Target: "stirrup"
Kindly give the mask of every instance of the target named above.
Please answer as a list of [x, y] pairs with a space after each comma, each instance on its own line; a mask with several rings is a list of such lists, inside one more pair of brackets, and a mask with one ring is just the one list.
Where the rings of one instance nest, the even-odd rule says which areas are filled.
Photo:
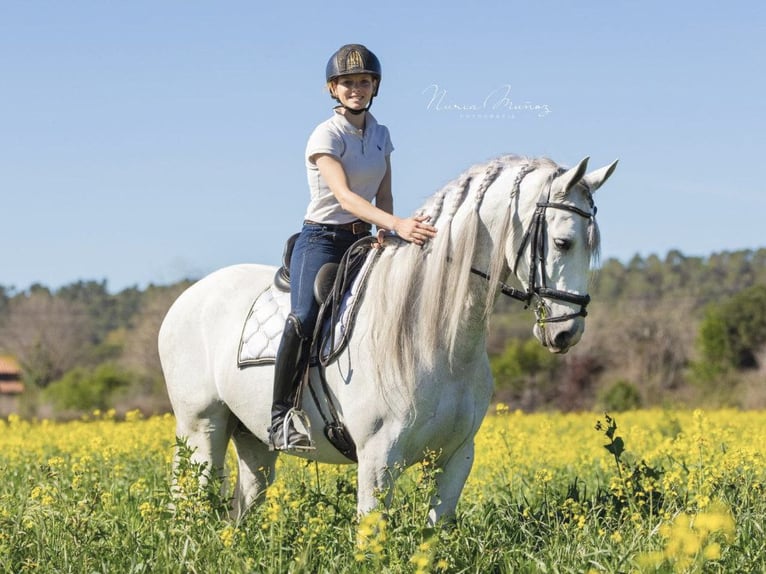
[[[285, 415], [283, 420], [280, 439], [279, 443], [273, 445], [274, 449], [279, 451], [308, 452], [315, 450], [315, 445], [311, 439], [310, 424], [308, 417], [304, 411], [293, 407]], [[299, 423], [297, 426], [296, 421]]]

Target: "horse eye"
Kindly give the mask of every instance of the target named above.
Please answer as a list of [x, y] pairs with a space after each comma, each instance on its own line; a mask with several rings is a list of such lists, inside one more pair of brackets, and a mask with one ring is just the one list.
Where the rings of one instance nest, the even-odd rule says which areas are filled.
[[563, 251], [567, 251], [571, 248], [572, 244], [572, 240], [566, 239], [556, 238], [554, 240], [554, 244], [559, 250]]

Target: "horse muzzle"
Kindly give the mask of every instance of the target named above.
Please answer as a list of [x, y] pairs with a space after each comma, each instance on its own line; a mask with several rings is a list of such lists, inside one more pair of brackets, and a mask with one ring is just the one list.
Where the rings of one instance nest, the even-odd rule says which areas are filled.
[[543, 346], [547, 348], [550, 352], [558, 354], [564, 354], [568, 352], [570, 348], [577, 344], [581, 338], [584, 330], [584, 322], [583, 318], [579, 317], [567, 321], [554, 323], [539, 322], [534, 325], [533, 330], [534, 335]]

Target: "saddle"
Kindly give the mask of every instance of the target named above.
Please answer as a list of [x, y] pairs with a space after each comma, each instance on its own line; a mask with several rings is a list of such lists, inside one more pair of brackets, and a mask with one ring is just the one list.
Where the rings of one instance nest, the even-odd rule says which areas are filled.
[[[337, 275], [339, 264], [335, 263], [327, 263], [321, 267], [315, 279], [313, 290], [315, 299], [321, 306], [324, 303], [331, 291]], [[295, 243], [300, 233], [296, 233], [289, 237], [283, 250], [282, 261], [282, 265], [275, 274], [274, 281], [274, 286], [282, 292], [290, 292], [290, 263]]]
[[[352, 461], [356, 461], [356, 447], [336, 408], [325, 377], [324, 368], [340, 354], [350, 338], [358, 301], [357, 295], [362, 291], [374, 258], [368, 256], [375, 239], [367, 236], [353, 244], [344, 255], [340, 263], [328, 263], [322, 266], [315, 280], [313, 288], [314, 296], [320, 307], [315, 329], [312, 337], [311, 366], [316, 366], [321, 384], [317, 390], [306, 373], [296, 398], [296, 404], [300, 403], [303, 388], [307, 387], [325, 423], [324, 434], [339, 451]], [[298, 234], [293, 234], [287, 241], [283, 250], [282, 265], [275, 274], [273, 283], [257, 297], [245, 322], [240, 343], [238, 358], [238, 367], [274, 363], [289, 306], [290, 276], [289, 270], [291, 257]]]

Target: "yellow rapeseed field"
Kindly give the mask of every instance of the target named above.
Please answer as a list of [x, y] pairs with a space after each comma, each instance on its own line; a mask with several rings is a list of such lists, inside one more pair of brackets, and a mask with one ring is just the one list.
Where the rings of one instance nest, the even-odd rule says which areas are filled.
[[[0, 572], [533, 572], [693, 572], [764, 571], [766, 416], [765, 412], [656, 410], [621, 413], [613, 417], [591, 413], [563, 414], [524, 414], [500, 405], [486, 419], [476, 441], [476, 461], [461, 501], [458, 522], [449, 529], [427, 529], [425, 519], [435, 470], [428, 461], [411, 469], [398, 484], [391, 510], [356, 519], [354, 508], [354, 468], [319, 465], [285, 457], [278, 464], [279, 477], [261, 504], [237, 525], [226, 520], [227, 495], [199, 486], [200, 469], [186, 461], [176, 472], [176, 492], [171, 489], [175, 423], [171, 415], [142, 418], [136, 411], [118, 419], [113, 412], [97, 412], [77, 422], [25, 421], [13, 416], [0, 424]], [[227, 458], [229, 480], [236, 474], [234, 453]]]

